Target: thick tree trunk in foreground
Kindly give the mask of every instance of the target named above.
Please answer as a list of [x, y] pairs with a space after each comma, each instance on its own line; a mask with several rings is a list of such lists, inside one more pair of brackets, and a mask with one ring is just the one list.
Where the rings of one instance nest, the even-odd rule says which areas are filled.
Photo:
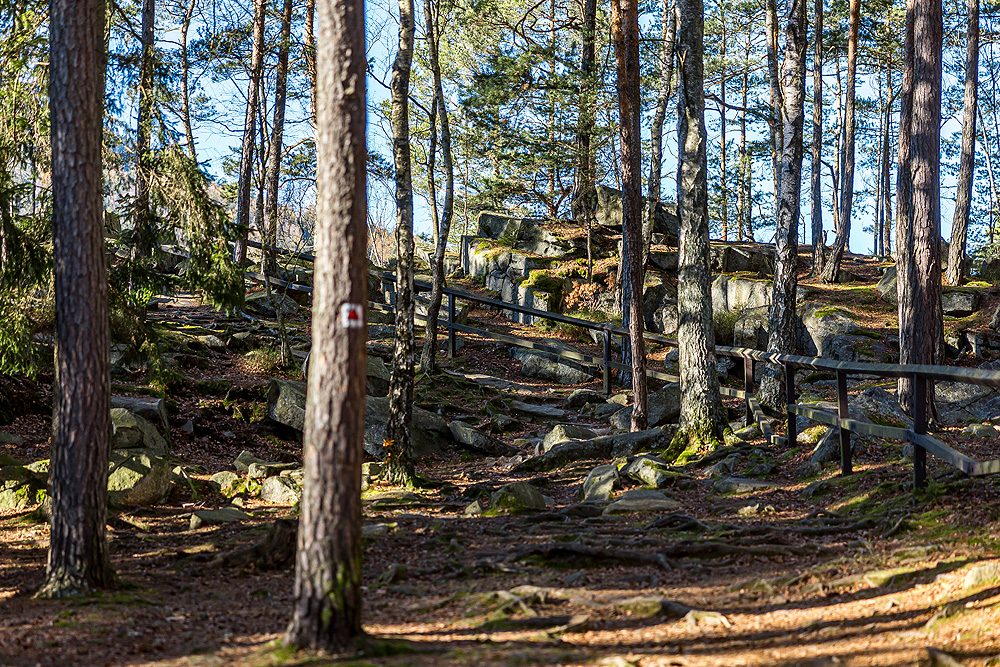
[[[907, 46], [904, 57], [904, 96], [900, 138], [900, 214], [897, 221], [897, 280], [900, 335], [900, 364], [937, 364], [941, 358], [943, 339], [941, 301], [940, 234], [940, 124], [943, 28], [941, 0], [909, 0], [907, 10]], [[900, 379], [898, 400], [912, 414], [913, 400], [912, 379]], [[933, 382], [928, 381], [928, 416], [935, 416]], [[904, 143], [908, 146], [908, 156], [903, 153]]]
[[966, 77], [964, 97], [963, 126], [960, 169], [958, 174], [957, 191], [945, 283], [949, 285], [959, 285], [964, 281], [966, 270], [964, 265], [974, 176], [978, 79], [979, 21], [979, 0], [967, 0], [968, 22], [966, 36]]
[[[805, 0], [797, 0], [791, 4], [791, 13], [786, 25], [785, 56], [782, 71], [783, 100], [782, 119], [784, 143], [781, 156], [781, 172], [776, 233], [775, 269], [769, 313], [768, 353], [794, 353], [796, 348], [796, 310], [798, 235], [803, 154], [804, 99], [805, 95], [806, 25]], [[785, 403], [783, 374], [779, 365], [769, 364], [762, 379], [759, 395], [762, 404], [778, 407]]]
[[52, 519], [46, 578], [39, 597], [67, 597], [114, 584], [106, 537], [108, 464], [111, 433], [107, 275], [103, 232], [102, 139], [105, 82], [104, 0], [53, 0], [50, 6], [50, 106], [52, 149], [53, 226], [57, 340], [51, 468]]
[[642, 298], [643, 294], [642, 232], [641, 146], [640, 125], [641, 109], [639, 79], [639, 47], [638, 0], [611, 0], [611, 33], [615, 48], [622, 162], [623, 220], [622, 270], [623, 286], [623, 324], [629, 331], [628, 347], [633, 393], [633, 407], [631, 426], [632, 431], [645, 429], [647, 424], [647, 399], [646, 358], [643, 328]]
[[241, 152], [237, 198], [236, 222], [239, 228], [240, 235], [236, 253], [237, 265], [241, 270], [245, 267], [247, 246], [246, 242], [249, 234], [250, 222], [250, 205], [255, 147], [257, 111], [264, 53], [264, 26], [266, 5], [265, 0], [255, 0], [254, 5], [253, 38], [247, 97], [247, 106]]
[[823, 282], [830, 283], [836, 282], [843, 256], [849, 242], [854, 190], [855, 142], [856, 126], [856, 81], [858, 40], [860, 17], [860, 0], [850, 0], [848, 47], [848, 65], [846, 87], [843, 154], [840, 156], [842, 167], [840, 178], [839, 222], [836, 239], [821, 276]]
[[393, 149], [396, 173], [396, 228], [397, 262], [395, 270], [396, 285], [395, 324], [395, 346], [390, 382], [390, 413], [385, 444], [387, 451], [387, 478], [395, 483], [411, 484], [415, 476], [410, 450], [410, 424], [412, 409], [415, 367], [414, 352], [414, 257], [412, 180], [409, 138], [409, 88], [414, 39], [414, 0], [399, 0], [400, 21], [398, 50], [393, 67], [391, 85], [391, 123], [393, 134]]
[[350, 651], [362, 633], [361, 472], [365, 408], [367, 271], [366, 142], [364, 11], [362, 0], [320, 0], [318, 16], [318, 86], [316, 271], [313, 310], [313, 336], [304, 437], [304, 480], [296, 557], [293, 615], [284, 640], [291, 645], [340, 653]]
[[823, 0], [815, 0], [814, 19], [813, 98], [813, 115], [811, 157], [811, 201], [812, 277], [818, 277], [822, 274], [824, 257], [821, 172], [822, 152], [822, 117], [823, 101], [822, 96], [823, 42], [822, 38], [823, 24]]
[[152, 117], [152, 95], [155, 36], [155, 0], [143, 0], [141, 12], [141, 32], [140, 79], [139, 85], [136, 144], [136, 163], [137, 167], [136, 188], [136, 197], [134, 207], [134, 229], [140, 253], [147, 257], [152, 255], [156, 240], [150, 203], [151, 159], [150, 148]]
[[671, 446], [671, 453], [677, 455], [716, 444], [724, 426], [715, 353], [715, 339], [712, 312], [709, 261], [709, 225], [707, 205], [707, 170], [706, 131], [704, 117], [704, 17], [702, 0], [678, 0], [679, 19], [678, 32], [678, 145], [679, 155], [678, 178], [679, 249], [678, 266], [678, 333], [681, 397], [681, 414], [680, 429]]
[[574, 221], [578, 224], [583, 223], [586, 231], [587, 257], [587, 280], [591, 281], [593, 269], [592, 228], [595, 203], [594, 166], [592, 141], [596, 119], [595, 79], [596, 61], [596, 0], [584, 0], [583, 7], [582, 47], [580, 73], [581, 78], [578, 110], [575, 177], [571, 203], [571, 209]]
[[433, 9], [431, 0], [424, 0], [429, 56], [435, 90], [434, 98], [436, 102], [441, 128], [441, 146], [445, 175], [445, 196], [440, 219], [437, 223], [437, 240], [432, 268], [433, 283], [428, 308], [425, 336], [420, 365], [424, 372], [433, 373], [436, 364], [438, 320], [445, 283], [444, 260], [453, 216], [454, 202], [454, 167], [451, 146], [451, 134], [446, 100], [444, 96], [438, 51], [439, 38], [437, 23], [437, 16]]
[[657, 100], [651, 127], [651, 159], [648, 186], [647, 206], [643, 224], [643, 256], [647, 258], [654, 226], [657, 203], [661, 201], [662, 147], [663, 128], [672, 86], [677, 21], [674, 1], [664, 0], [663, 9], [662, 38], [663, 42], [660, 54], [660, 78]]

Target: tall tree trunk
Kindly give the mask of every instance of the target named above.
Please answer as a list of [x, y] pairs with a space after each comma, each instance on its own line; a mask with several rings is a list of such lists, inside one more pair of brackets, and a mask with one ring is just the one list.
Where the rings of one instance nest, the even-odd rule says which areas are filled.
[[[284, 0], [277, 67], [275, 75], [275, 100], [273, 112], [273, 120], [266, 175], [266, 191], [264, 208], [263, 245], [276, 246], [278, 233], [278, 199], [281, 171], [283, 135], [286, 103], [288, 64], [292, 7], [292, 0]], [[273, 252], [265, 252], [268, 273], [273, 275], [276, 269]]]
[[254, 0], [253, 38], [247, 98], [247, 105], [242, 143], [237, 196], [236, 221], [240, 235], [236, 251], [237, 265], [242, 270], [246, 263], [247, 240], [250, 227], [250, 209], [256, 134], [257, 130], [256, 125], [258, 101], [264, 54], [264, 28], [266, 4], [264, 0]]
[[835, 242], [821, 276], [822, 281], [829, 283], [836, 282], [843, 256], [848, 244], [850, 235], [854, 188], [855, 146], [856, 123], [855, 102], [858, 42], [860, 15], [860, 0], [850, 0], [848, 47], [848, 68], [847, 72], [842, 169], [839, 180], [841, 189], [839, 216], [839, 225]]
[[314, 128], [317, 120], [317, 78], [316, 47], [314, 35], [314, 31], [316, 0], [306, 0], [304, 30], [303, 50], [310, 87], [310, 102], [311, 118]]
[[415, 366], [414, 361], [414, 257], [412, 180], [409, 135], [409, 88], [414, 39], [414, 0], [399, 0], [400, 23], [398, 49], [392, 70], [391, 91], [391, 119], [395, 168], [396, 230], [397, 261], [396, 265], [395, 344], [390, 383], [390, 413], [387, 426], [386, 447], [387, 478], [394, 483], [410, 484], [416, 479], [410, 447], [410, 426], [413, 399]]
[[634, 431], [646, 429], [647, 422], [646, 352], [643, 336], [642, 232], [641, 147], [640, 123], [641, 107], [639, 80], [640, 61], [638, 15], [638, 0], [611, 0], [611, 33], [615, 48], [622, 162], [623, 219], [622, 266], [623, 290], [623, 325], [629, 332], [627, 352], [631, 366], [631, 379], [633, 391], [633, 408], [630, 427]]
[[721, 19], [720, 23], [721, 35], [720, 64], [721, 68], [720, 77], [720, 201], [720, 218], [722, 239], [724, 242], [728, 241], [728, 205], [726, 128], [727, 124], [726, 92], [727, 84], [726, 58], [727, 54], [727, 30], [725, 14], [725, 4], [720, 5]]
[[140, 253], [144, 256], [151, 256], [156, 242], [156, 234], [154, 229], [150, 201], [151, 163], [150, 146], [152, 119], [152, 96], [155, 36], [155, 0], [143, 0], [141, 12], [141, 36], [140, 75], [137, 122], [136, 158], [137, 162], [136, 197], [134, 208], [134, 227]]
[[[428, 309], [425, 336], [420, 365], [427, 372], [434, 372], [437, 347], [437, 321], [440, 310], [445, 283], [444, 266], [445, 255], [452, 222], [454, 205], [454, 168], [449, 120], [440, 67], [438, 47], [440, 36], [438, 30], [438, 14], [440, 6], [434, 12], [431, 0], [424, 0], [429, 56], [441, 129], [441, 146], [445, 175], [445, 195], [440, 220], [438, 221], [436, 245], [432, 268], [433, 283]], [[436, 214], [433, 219], [438, 220]]]
[[[898, 196], [901, 208], [897, 223], [897, 279], [900, 337], [900, 364], [937, 364], [941, 359], [943, 343], [941, 299], [940, 232], [940, 120], [943, 30], [941, 0], [909, 0], [907, 10], [907, 43], [904, 61], [904, 95], [909, 98], [905, 104], [900, 138], [901, 154], [899, 180], [905, 183]], [[912, 380], [900, 379], [898, 397], [902, 405], [912, 413], [913, 403]], [[929, 417], [935, 417], [933, 382], [928, 381], [927, 404]], [[904, 137], [909, 147], [906, 162], [902, 160]]]
[[672, 86], [676, 32], [677, 24], [675, 6], [673, 0], [664, 0], [663, 5], [662, 36], [662, 45], [660, 53], [660, 79], [656, 105], [651, 127], [651, 156], [647, 203], [643, 227], [643, 266], [645, 266], [653, 231], [657, 207], [661, 199], [662, 155], [662, 146], [663, 128]]
[[781, 112], [782, 103], [777, 52], [778, 48], [778, 20], [775, 0], [765, 0], [765, 25], [767, 45], [767, 63], [771, 105], [769, 111], [770, 121], [769, 125], [770, 133], [773, 174], [775, 194], [777, 199], [780, 187], [780, 152], [784, 143], [782, 135]]
[[990, 208], [988, 224], [988, 240], [990, 244], [994, 244], [994, 233], [998, 199], [991, 156], [990, 143], [986, 124], [983, 119], [981, 109], [978, 109], [980, 124], [983, 136], [984, 154], [986, 158], [987, 171], [990, 187]]
[[191, 120], [190, 103], [190, 93], [189, 74], [190, 66], [188, 46], [188, 35], [195, 7], [196, 0], [188, 0], [181, 27], [180, 43], [181, 49], [181, 82], [182, 106], [181, 110], [182, 122], [185, 135], [186, 149], [191, 160], [197, 162], [197, 156]]
[[822, 134], [823, 87], [822, 77], [823, 63], [823, 0], [814, 0], [814, 47], [813, 70], [813, 105], [811, 159], [811, 224], [812, 246], [812, 277], [818, 277], [822, 274], [825, 248], [823, 230], [821, 172], [822, 150], [823, 141]]
[[361, 465], [364, 459], [363, 440], [365, 411], [366, 353], [365, 310], [368, 274], [366, 224], [366, 77], [364, 9], [362, 0], [321, 0], [319, 4], [318, 102], [315, 290], [303, 452], [304, 478], [298, 536], [292, 618], [284, 638], [289, 645], [340, 653], [352, 651], [357, 640], [363, 636], [362, 619]]
[[893, 218], [893, 210], [891, 195], [891, 168], [890, 164], [891, 156], [891, 143], [890, 138], [892, 119], [892, 108], [895, 97], [895, 92], [892, 87], [892, 67], [891, 62], [887, 68], [887, 87], [889, 91], [889, 99], [886, 107], [885, 122], [883, 130], [883, 163], [882, 181], [884, 220], [882, 245], [884, 256], [889, 257], [891, 253], [891, 234]]
[[680, 428], [670, 447], [670, 453], [676, 457], [716, 444], [724, 426], [716, 363], [709, 262], [709, 225], [707, 203], [707, 159], [704, 111], [704, 11], [702, 0], [678, 0], [679, 19], [678, 34], [678, 139], [679, 161], [677, 181], [679, 226], [678, 281], [678, 341], [681, 393], [681, 417]]
[[595, 203], [594, 164], [592, 141], [596, 121], [595, 98], [596, 48], [596, 0], [583, 0], [583, 11], [582, 47], [580, 73], [581, 80], [578, 107], [575, 180], [571, 206], [573, 217], [578, 224], [582, 221], [586, 231], [587, 257], [587, 280], [591, 281], [593, 269], [592, 226]]
[[746, 151], [747, 124], [746, 120], [748, 99], [749, 81], [749, 48], [750, 44], [748, 39], [748, 48], [745, 53], [741, 87], [740, 135], [739, 152], [740, 169], [739, 174], [738, 211], [738, 239], [754, 241], [750, 230], [750, 220], [752, 216], [749, 177], [749, 165], [750, 159]]
[[87, 593], [94, 588], [107, 588], [114, 583], [106, 537], [108, 464], [111, 437], [108, 302], [103, 222], [102, 165], [102, 135], [105, 83], [104, 0], [53, 0], [50, 5], [50, 63], [49, 102], [52, 149], [52, 216], [56, 309], [56, 347], [51, 472], [52, 516], [46, 579], [39, 597], [65, 597]]
[[956, 201], [953, 220], [948, 266], [945, 283], [949, 285], [958, 285], [963, 282], [965, 275], [965, 254], [974, 176], [977, 95], [978, 91], [979, 8], [979, 0], [967, 0], [968, 14], [968, 22], [966, 36], [966, 77], [964, 98], [963, 125], [960, 168], [958, 176]]
[[[801, 177], [804, 148], [803, 142], [805, 84], [805, 66], [807, 46], [805, 0], [791, 2], [790, 13], [786, 26], [785, 54], [782, 72], [782, 81], [784, 105], [782, 117], [784, 144], [782, 150], [780, 192], [776, 230], [775, 268], [769, 317], [768, 353], [794, 353], [796, 346], [796, 313], [798, 226], [800, 211]], [[759, 397], [762, 403], [774, 407], [785, 405], [783, 376], [778, 365], [769, 364], [761, 382]]]

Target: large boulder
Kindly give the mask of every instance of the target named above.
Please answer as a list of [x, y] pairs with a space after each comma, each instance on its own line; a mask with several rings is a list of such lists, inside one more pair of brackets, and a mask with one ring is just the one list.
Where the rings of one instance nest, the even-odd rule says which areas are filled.
[[[452, 441], [452, 434], [447, 423], [441, 416], [413, 405], [410, 427], [412, 454], [416, 459], [439, 453], [442, 449], [443, 444]], [[386, 429], [389, 417], [389, 397], [366, 397], [364, 448], [368, 454], [379, 460], [385, 460]]]
[[170, 491], [173, 483], [170, 463], [152, 451], [128, 449], [111, 451], [108, 485], [108, 501], [115, 506], [152, 505], [161, 502]]
[[743, 309], [739, 315], [734, 326], [733, 337], [733, 346], [763, 350], [767, 348], [769, 317], [769, 305]]
[[879, 336], [866, 331], [856, 322], [853, 315], [845, 309], [816, 302], [806, 302], [799, 310], [801, 325], [799, 333], [799, 348], [803, 355], [816, 356], [850, 362], [860, 361], [887, 362], [891, 360], [893, 353], [890, 347]]
[[668, 335], [674, 334], [677, 330], [678, 322], [678, 314], [676, 296], [676, 287], [668, 283], [646, 286], [643, 297], [643, 310], [646, 329], [653, 332]]
[[296, 313], [300, 306], [289, 296], [272, 291], [270, 298], [265, 291], [252, 294], [246, 296], [244, 304], [244, 310], [254, 314], [266, 317], [277, 317], [277, 312], [280, 309], [284, 315], [291, 315]]
[[387, 396], [389, 392], [390, 373], [385, 363], [382, 358], [371, 355], [367, 356], [367, 371], [366, 394], [374, 396]]
[[165, 455], [168, 451], [168, 446], [166, 441], [148, 421], [124, 408], [112, 408], [110, 415], [112, 423], [112, 432], [111, 449], [147, 449], [158, 455]]
[[966, 317], [976, 312], [979, 307], [980, 298], [978, 292], [968, 289], [945, 289], [942, 293], [941, 298], [943, 315], [954, 317]]
[[449, 427], [454, 440], [472, 450], [491, 456], [513, 456], [521, 453], [519, 449], [501, 441], [463, 422], [457, 420], [451, 422]]
[[268, 386], [267, 397], [267, 416], [274, 421], [300, 431], [304, 430], [305, 409], [306, 401], [306, 383], [302, 381], [290, 381], [278, 379], [271, 379]]
[[112, 395], [111, 400], [111, 408], [122, 408], [137, 416], [141, 417], [154, 425], [164, 433], [169, 433], [169, 418], [164, 399], [155, 397], [138, 397], [116, 396]]
[[711, 286], [713, 314], [744, 310], [769, 305], [771, 300], [771, 283], [767, 281], [732, 277], [724, 275], [715, 277]]
[[[596, 219], [598, 224], [606, 228], [620, 231], [622, 227], [622, 191], [603, 185], [597, 185], [597, 210]], [[654, 217], [653, 233], [665, 235], [662, 240], [671, 245], [675, 244], [678, 238], [679, 220], [676, 213], [676, 207], [673, 203], [657, 202]], [[650, 200], [644, 198], [643, 203], [643, 215]]]
[[543, 451], [548, 451], [556, 445], [565, 442], [576, 440], [585, 440], [597, 437], [597, 434], [588, 428], [574, 424], [557, 424], [544, 438], [542, 444]]
[[515, 512], [542, 510], [546, 507], [546, 500], [535, 487], [526, 481], [519, 481], [505, 485], [492, 494], [492, 509], [501, 510], [517, 513]]
[[21, 465], [5, 465], [0, 468], [0, 510], [19, 510], [34, 506], [43, 500], [46, 486], [45, 476], [37, 473]]
[[580, 244], [574, 240], [566, 239], [545, 226], [543, 220], [507, 216], [499, 213], [484, 211], [478, 215], [479, 236], [497, 240], [503, 245], [513, 249], [544, 257], [562, 257], [574, 251]]
[[742, 244], [714, 243], [710, 247], [710, 270], [714, 273], [727, 273], [744, 272], [767, 275], [773, 274], [774, 266], [774, 246]]
[[[680, 385], [675, 383], [669, 383], [662, 388], [649, 394], [647, 400], [647, 424], [651, 427], [660, 426], [676, 420], [680, 414]], [[629, 430], [633, 407], [628, 406], [612, 414], [610, 421], [611, 426], [620, 430]]]
[[[562, 384], [580, 384], [592, 381], [596, 375], [597, 371], [595, 367], [578, 362], [558, 357], [554, 354], [538, 350], [534, 350], [517, 347], [511, 347], [511, 356], [522, 363], [522, 375]], [[579, 351], [557, 339], [547, 338], [540, 342], [546, 346], [566, 351], [577, 352]]]
[[[984, 386], [953, 382], [940, 382], [935, 384], [935, 395], [941, 423], [947, 425], [960, 424], [968, 422], [984, 422], [1000, 415], [1000, 391]], [[979, 368], [985, 370], [1000, 370], [1000, 360], [981, 363]]]
[[876, 286], [876, 289], [883, 300], [892, 304], [897, 304], [898, 300], [897, 287], [897, 269], [895, 265], [886, 267], [879, 281]]

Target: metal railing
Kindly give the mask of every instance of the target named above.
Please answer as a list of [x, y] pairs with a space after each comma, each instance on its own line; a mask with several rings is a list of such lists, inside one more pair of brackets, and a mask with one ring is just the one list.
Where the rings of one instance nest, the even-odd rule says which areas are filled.
[[[975, 460], [928, 434], [927, 381], [948, 381], [1000, 388], [1000, 371], [933, 365], [915, 365], [837, 361], [826, 358], [767, 352], [754, 349], [716, 345], [715, 354], [742, 359], [744, 385], [742, 389], [721, 386], [721, 394], [744, 400], [746, 424], [757, 423], [766, 441], [775, 444], [796, 442], [796, 419], [800, 414], [811, 420], [839, 428], [841, 474], [849, 476], [853, 471], [851, 433], [904, 441], [913, 445], [913, 484], [915, 490], [926, 486], [926, 454], [930, 453], [970, 476], [1000, 473], [1000, 459]], [[601, 367], [604, 393], [611, 394], [612, 370], [630, 370], [629, 366], [613, 361], [612, 336], [629, 337], [627, 329], [606, 323], [599, 323], [445, 287], [442, 293], [448, 297], [447, 318], [438, 321], [447, 329], [446, 349], [449, 358], [455, 358], [457, 333], [474, 335], [549, 354], [561, 359], [595, 365]], [[550, 321], [602, 332], [603, 353], [601, 357], [557, 348], [519, 337], [461, 324], [456, 321], [456, 303], [458, 299]], [[847, 379], [851, 375], [913, 379], [913, 428], [882, 425], [850, 418]], [[772, 363], [781, 366], [784, 375], [786, 428], [784, 438], [775, 435], [755, 396], [755, 367], [756, 363]], [[795, 369], [809, 369], [835, 373], [837, 392], [837, 414], [798, 403], [795, 382]], [[644, 332], [644, 339], [677, 348], [677, 341], [661, 334]], [[680, 377], [648, 368], [647, 377], [669, 382], [680, 382]], [[271, 282], [281, 287], [311, 292], [311, 288], [271, 277]], [[395, 284], [394, 273], [371, 271], [384, 284]], [[274, 248], [279, 253], [313, 261], [313, 255]], [[383, 312], [394, 312], [393, 307], [370, 302], [370, 307]], [[416, 291], [430, 291], [431, 284], [415, 280]], [[258, 242], [248, 242], [251, 247], [263, 248]], [[247, 273], [256, 280], [263, 280], [263, 276]]]

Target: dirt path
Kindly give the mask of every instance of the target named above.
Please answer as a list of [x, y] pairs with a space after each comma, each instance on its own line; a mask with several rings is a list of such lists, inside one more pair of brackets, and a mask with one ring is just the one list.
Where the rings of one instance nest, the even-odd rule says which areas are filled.
[[[910, 467], [895, 445], [873, 444], [858, 456], [857, 474], [843, 480], [832, 466], [806, 479], [796, 476], [809, 455], [807, 449], [780, 450], [752, 441], [682, 470], [665, 492], [680, 504], [670, 512], [606, 514], [578, 504], [576, 490], [591, 468], [608, 460], [582, 461], [548, 473], [514, 474], [511, 460], [488, 459], [455, 448], [428, 462], [421, 472], [445, 484], [441, 489], [412, 491], [374, 486], [366, 495], [365, 581], [366, 630], [383, 639], [385, 655], [362, 657], [351, 665], [436, 665], [901, 665], [932, 664], [926, 646], [940, 649], [963, 665], [991, 665], [1000, 652], [1000, 570], [979, 565], [1000, 553], [997, 525], [1000, 496], [991, 479], [970, 480], [932, 463], [930, 490], [914, 501], [909, 489]], [[68, 602], [35, 601], [30, 597], [43, 580], [48, 527], [30, 521], [26, 512], [8, 513], [0, 519], [0, 665], [225, 665], [325, 664], [272, 649], [289, 618], [292, 572], [247, 572], [213, 565], [215, 556], [261, 540], [275, 518], [292, 515], [292, 508], [266, 505], [249, 494], [244, 503], [252, 518], [243, 524], [188, 529], [192, 510], [226, 505], [223, 496], [177, 487], [165, 505], [120, 513], [109, 525], [113, 563], [124, 585], [118, 590]], [[295, 436], [270, 425], [259, 415], [260, 389], [274, 370], [245, 354], [211, 353], [177, 371], [189, 379], [171, 390], [174, 451], [200, 480], [228, 466], [242, 448], [272, 459], [295, 460], [301, 453]], [[554, 406], [568, 389], [520, 377], [510, 359], [491, 342], [470, 343], [449, 368], [500, 377]], [[446, 417], [482, 417], [486, 406], [503, 406], [504, 391], [453, 378], [447, 382], [425, 383], [417, 390], [420, 403], [441, 405]], [[466, 513], [477, 499], [487, 508], [492, 491], [515, 480], [529, 481], [551, 500], [545, 510], [526, 514]], [[44, 456], [48, 424], [43, 407], [0, 428], [26, 438], [2, 451], [17, 456]], [[765, 463], [776, 468], [756, 488], [725, 488], [712, 466], [729, 455], [738, 474]], [[206, 319], [194, 304], [184, 304], [182, 315], [165, 318], [215, 330], [245, 324]], [[547, 431], [548, 425], [523, 423], [500, 437], [509, 443]], [[220, 379], [241, 389], [242, 402], [227, 401]], [[49, 387], [43, 380], [24, 389], [43, 402]], [[118, 380], [135, 388], [143, 384], [138, 376]], [[624, 479], [615, 495], [639, 485]], [[178, 429], [190, 419], [196, 429], [189, 435]]]

